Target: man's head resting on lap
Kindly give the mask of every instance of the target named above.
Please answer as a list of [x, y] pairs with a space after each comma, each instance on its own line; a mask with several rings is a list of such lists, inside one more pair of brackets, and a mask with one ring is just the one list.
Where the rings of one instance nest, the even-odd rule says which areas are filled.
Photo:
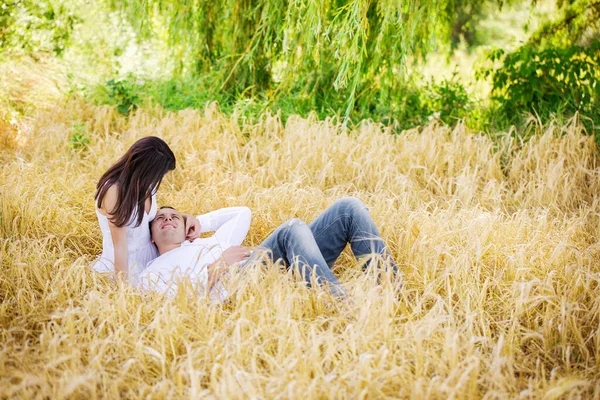
[[185, 218], [175, 209], [169, 206], [165, 206], [160, 208], [150, 225], [151, 241], [157, 246], [158, 250], [161, 255], [175, 248], [180, 247], [182, 243], [186, 240], [185, 227]]

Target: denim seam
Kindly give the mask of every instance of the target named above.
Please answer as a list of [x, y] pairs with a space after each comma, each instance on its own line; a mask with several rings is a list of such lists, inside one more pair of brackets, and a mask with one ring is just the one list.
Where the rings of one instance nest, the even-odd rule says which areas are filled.
[[317, 236], [314, 236], [315, 238], [316, 239], [321, 236], [322, 233], [342, 218], [348, 217], [352, 217], [352, 214], [345, 213], [341, 215], [338, 215], [336, 219], [329, 224], [324, 228], [321, 231]]

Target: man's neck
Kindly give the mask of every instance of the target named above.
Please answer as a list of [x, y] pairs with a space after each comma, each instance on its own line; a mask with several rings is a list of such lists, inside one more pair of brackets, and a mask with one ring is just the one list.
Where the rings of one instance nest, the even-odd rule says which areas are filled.
[[168, 252], [177, 248], [181, 247], [181, 243], [169, 243], [167, 244], [157, 245], [158, 251], [159, 251], [159, 255], [162, 255]]

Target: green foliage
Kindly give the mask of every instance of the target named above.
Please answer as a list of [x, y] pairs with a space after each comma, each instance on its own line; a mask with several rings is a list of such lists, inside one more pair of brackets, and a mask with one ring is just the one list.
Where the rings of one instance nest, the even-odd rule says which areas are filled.
[[73, 4], [65, 0], [0, 0], [0, 49], [12, 51], [23, 51], [28, 54], [42, 52], [52, 52], [58, 55], [62, 54], [69, 42], [74, 25], [78, 22], [78, 19], [70, 8]]
[[493, 86], [491, 107], [483, 112], [484, 120], [483, 125], [487, 128], [493, 126], [502, 129], [508, 125], [519, 124], [528, 113], [545, 120], [551, 118], [566, 119], [578, 113], [589, 131], [600, 137], [599, 131], [593, 122], [600, 120], [600, 68], [600, 0], [577, 0], [569, 2], [559, 2], [562, 9], [559, 17], [542, 25], [525, 44], [510, 53], [498, 48], [489, 54], [488, 59], [492, 65], [480, 70], [477, 75], [478, 79], [490, 78]]
[[150, 80], [144, 79], [145, 84], [139, 88], [143, 93], [144, 97], [151, 98], [167, 110], [176, 111], [189, 108], [200, 108], [205, 106], [209, 102], [214, 101], [218, 102], [225, 107], [232, 102], [225, 98], [218, 92], [211, 91], [210, 82], [197, 76], [185, 77], [178, 76], [170, 79], [154, 80]]
[[135, 110], [141, 103], [140, 94], [141, 88], [145, 81], [137, 79], [130, 73], [126, 78], [112, 79], [107, 82], [106, 87], [107, 93], [110, 100], [109, 102], [117, 106], [118, 112], [123, 115], [128, 115], [130, 112]]
[[545, 119], [552, 114], [568, 116], [576, 112], [595, 118], [599, 118], [600, 94], [600, 42], [595, 42], [588, 47], [572, 46], [562, 48], [554, 47], [538, 49], [528, 45], [508, 54], [501, 50], [497, 50], [490, 55], [490, 61], [502, 61], [502, 66], [495, 69], [487, 69], [482, 72], [483, 77], [491, 76], [493, 85], [492, 98], [498, 103], [500, 112], [512, 123], [518, 122], [518, 118], [525, 113], [534, 113]]
[[91, 134], [86, 128], [84, 124], [80, 123], [75, 123], [73, 125], [71, 134], [69, 138], [69, 144], [70, 148], [77, 151], [82, 150], [87, 148], [90, 143], [91, 138]]
[[455, 79], [443, 81], [439, 84], [430, 83], [423, 94], [425, 97], [424, 102], [435, 113], [439, 113], [439, 118], [444, 122], [449, 124], [459, 119], [465, 118], [472, 108], [472, 101], [463, 85]]
[[[124, 115], [144, 102], [156, 102], [167, 110], [176, 111], [188, 108], [203, 108], [208, 102], [216, 101], [220, 104], [221, 110], [227, 114], [235, 114], [243, 118], [251, 120], [268, 109], [275, 113], [279, 113], [284, 121], [291, 115], [295, 114], [305, 116], [315, 112], [322, 119], [335, 115], [339, 117], [343, 116], [347, 100], [342, 96], [321, 95], [307, 96], [300, 92], [278, 96], [270, 98], [258, 95], [248, 98], [243, 95], [233, 97], [212, 89], [210, 79], [194, 76], [185, 77], [181, 76], [162, 80], [142, 79], [129, 74], [126, 78], [109, 80], [107, 84], [91, 92], [92, 96], [98, 99], [103, 103], [117, 106], [120, 112]], [[389, 95], [382, 93], [379, 97], [359, 98], [354, 107], [351, 120], [371, 119], [395, 125], [399, 128], [404, 129], [426, 124], [434, 118], [449, 124], [455, 123], [458, 119], [466, 117], [472, 109], [473, 102], [462, 84], [454, 78], [437, 83], [431, 81], [421, 86], [417, 84], [417, 80], [405, 83], [401, 89]]]
[[[214, 91], [225, 91], [229, 98], [260, 96], [283, 93], [293, 97], [329, 97], [337, 104], [338, 97], [343, 99], [346, 119], [355, 113], [355, 102], [372, 103], [384, 93], [394, 95], [405, 86], [402, 70], [407, 57], [418, 57], [439, 46], [447, 45], [451, 39], [449, 33], [457, 10], [476, 10], [480, 1], [432, 0], [347, 0], [255, 0], [249, 1], [227, 0], [217, 2], [210, 0], [171, 1], [157, 0], [122, 0], [117, 2], [140, 32], [148, 34], [152, 27], [160, 34], [160, 27], [164, 26], [174, 58], [180, 61], [183, 71], [212, 75]], [[489, 0], [495, 4], [502, 4], [502, 0]]]
[[600, 39], [600, 0], [557, 0], [558, 5], [563, 7], [561, 16], [554, 20], [549, 21], [545, 24], [533, 34], [528, 43], [530, 45], [538, 45], [552, 47], [567, 47], [575, 45], [586, 45], [591, 41]]
[[394, 125], [400, 129], [407, 129], [426, 124], [435, 119], [451, 125], [459, 119], [467, 117], [473, 108], [473, 101], [463, 85], [455, 77], [437, 83], [432, 80], [423, 85], [418, 84], [423, 79], [414, 77], [412, 81], [407, 81], [395, 92], [388, 94], [382, 94], [377, 98], [371, 98], [369, 102], [358, 101], [353, 120], [365, 119], [369, 118], [381, 122]]
[[459, 47], [458, 46], [463, 39], [469, 46], [474, 44], [476, 40], [476, 31], [475, 27], [482, 17], [487, 1], [481, 1], [477, 2], [466, 0], [456, 0], [455, 13], [450, 30], [451, 40], [451, 44], [453, 48]]
[[[268, 109], [281, 114], [284, 120], [290, 115], [316, 113], [321, 118], [335, 115], [348, 122], [369, 119], [409, 129], [435, 119], [451, 124], [464, 117], [479, 128], [519, 123], [518, 116], [531, 112], [542, 116], [568, 116], [575, 112], [598, 119], [597, 51], [591, 45], [599, 36], [600, 0], [574, 0], [566, 2], [553, 16], [559, 16], [541, 27], [523, 47], [512, 53], [497, 53], [490, 59], [498, 65], [479, 75], [491, 79], [493, 101], [489, 109], [474, 101], [458, 78], [426, 82], [418, 73], [421, 61], [428, 52], [442, 53], [464, 40], [469, 45], [477, 45], [491, 37], [477, 25], [482, 15], [498, 10], [501, 0], [392, 0], [260, 0], [211, 2], [207, 0], [110, 0], [93, 4], [83, 0], [0, 0], [0, 48], [33, 53], [46, 50], [60, 55], [66, 46], [65, 60], [88, 60], [93, 67], [85, 71], [77, 70], [73, 86], [104, 103], [115, 105], [121, 114], [126, 115], [146, 101], [155, 101], [168, 110], [204, 107], [208, 102], [217, 101], [224, 112], [252, 118]], [[528, 11], [518, 7], [517, 23], [521, 23]], [[504, 35], [503, 22], [493, 27]], [[410, 77], [404, 64], [410, 59]], [[582, 51], [587, 55], [582, 58], [575, 56]], [[91, 91], [96, 82], [105, 82]], [[80, 58], [73, 57], [75, 47]]]

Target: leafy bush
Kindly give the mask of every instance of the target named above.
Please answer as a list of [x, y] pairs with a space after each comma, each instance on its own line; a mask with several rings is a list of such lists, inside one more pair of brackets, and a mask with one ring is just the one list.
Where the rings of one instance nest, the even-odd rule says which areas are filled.
[[433, 113], [439, 113], [439, 118], [446, 123], [451, 124], [457, 120], [465, 117], [471, 108], [472, 102], [464, 86], [453, 77], [451, 80], [443, 80], [440, 84], [430, 83], [423, 94], [425, 96], [423, 101]]
[[52, 52], [58, 55], [62, 54], [68, 44], [74, 26], [79, 20], [75, 14], [70, 10], [66, 1], [62, 0], [0, 0], [0, 49], [23, 51], [27, 53]]
[[130, 111], [137, 109], [141, 102], [140, 94], [142, 91], [143, 80], [137, 79], [130, 73], [126, 78], [112, 79], [107, 82], [106, 87], [110, 103], [116, 105], [119, 113], [123, 115], [128, 115]]
[[[142, 102], [150, 99], [168, 110], [176, 111], [188, 108], [201, 108], [211, 101], [218, 101], [222, 111], [228, 114], [235, 112], [239, 115], [251, 118], [260, 114], [267, 109], [280, 113], [284, 122], [289, 115], [296, 114], [306, 116], [314, 111], [321, 118], [334, 115], [343, 116], [347, 105], [346, 97], [333, 91], [312, 96], [307, 96], [301, 92], [285, 92], [273, 97], [261, 92], [246, 98], [243, 93], [235, 97], [215, 89], [209, 79], [194, 76], [157, 80], [141, 79], [131, 74], [124, 78], [112, 79], [91, 93], [102, 103], [115, 105], [120, 113], [124, 115], [137, 108]], [[464, 86], [454, 78], [438, 82], [431, 81], [421, 87], [414, 82], [404, 82], [395, 92], [389, 93], [380, 92], [375, 96], [363, 98], [356, 102], [350, 116], [353, 121], [369, 119], [385, 123], [393, 123], [401, 129], [411, 128], [418, 125], [425, 125], [434, 118], [451, 125], [471, 112], [473, 103]]]
[[493, 51], [488, 58], [493, 62], [503, 62], [499, 68], [487, 68], [479, 73], [479, 77], [491, 77], [493, 86], [492, 99], [498, 103], [499, 110], [509, 122], [515, 123], [520, 114], [530, 112], [545, 118], [551, 115], [568, 116], [578, 112], [596, 119], [600, 116], [599, 110], [600, 92], [600, 42], [595, 41], [590, 47], [575, 46], [538, 49], [531, 46], [523, 46], [514, 52], [506, 53], [502, 50]]
[[473, 102], [463, 85], [454, 77], [437, 83], [432, 80], [423, 86], [419, 86], [414, 83], [407, 83], [392, 97], [391, 102], [382, 104], [380, 111], [381, 116], [386, 107], [392, 121], [387, 121], [382, 118], [382, 122], [393, 122], [401, 129], [413, 128], [418, 125], [424, 125], [435, 119], [450, 125], [455, 124], [458, 120], [468, 116], [472, 108]]

